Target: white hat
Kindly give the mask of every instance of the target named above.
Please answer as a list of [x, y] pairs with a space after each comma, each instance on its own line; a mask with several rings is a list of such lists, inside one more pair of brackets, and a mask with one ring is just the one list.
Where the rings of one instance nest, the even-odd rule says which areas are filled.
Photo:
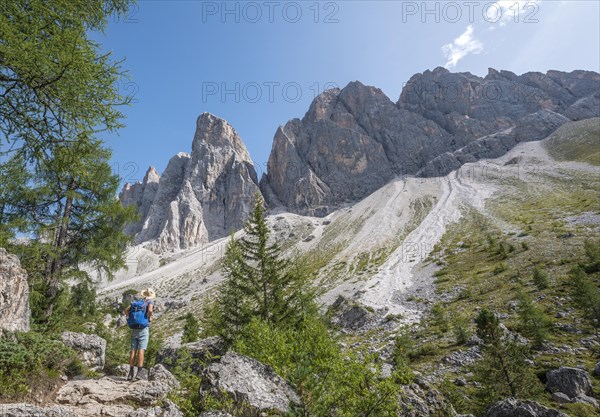
[[156, 293], [150, 288], [145, 288], [147, 289], [143, 289], [140, 293], [140, 296], [144, 298], [150, 299], [154, 299], [156, 297]]

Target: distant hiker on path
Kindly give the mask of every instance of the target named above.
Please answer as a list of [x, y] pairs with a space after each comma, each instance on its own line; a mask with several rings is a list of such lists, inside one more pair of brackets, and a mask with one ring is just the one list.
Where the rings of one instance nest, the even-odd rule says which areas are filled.
[[[144, 358], [144, 353], [147, 348], [149, 337], [149, 327], [152, 320], [153, 306], [153, 301], [156, 296], [155, 292], [150, 288], [143, 289], [135, 300], [134, 299], [124, 312], [128, 325], [131, 329], [131, 347], [129, 364], [130, 368], [127, 380], [142, 379], [140, 372], [143, 368]], [[135, 366], [135, 358], [136, 352], [138, 357], [136, 370]]]

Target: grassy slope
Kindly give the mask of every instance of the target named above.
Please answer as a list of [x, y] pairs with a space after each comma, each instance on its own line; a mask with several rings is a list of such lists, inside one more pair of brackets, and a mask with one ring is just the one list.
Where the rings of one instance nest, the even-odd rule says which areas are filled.
[[548, 138], [545, 144], [550, 155], [555, 159], [559, 161], [564, 161], [569, 160], [573, 161], [586, 162], [596, 166], [600, 166], [600, 118], [594, 118], [576, 122], [568, 123], [564, 125]]

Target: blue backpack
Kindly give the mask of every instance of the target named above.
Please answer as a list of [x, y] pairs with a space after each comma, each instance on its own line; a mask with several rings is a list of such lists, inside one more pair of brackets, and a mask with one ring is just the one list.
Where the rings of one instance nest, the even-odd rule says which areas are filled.
[[147, 315], [147, 303], [143, 300], [135, 300], [131, 302], [129, 316], [127, 321], [129, 328], [134, 329], [141, 329], [145, 328], [149, 326], [149, 321]]

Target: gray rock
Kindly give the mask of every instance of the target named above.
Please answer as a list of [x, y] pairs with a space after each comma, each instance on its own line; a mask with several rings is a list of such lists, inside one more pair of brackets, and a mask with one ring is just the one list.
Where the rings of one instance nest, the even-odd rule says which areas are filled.
[[[151, 167], [142, 184], [132, 186], [127, 184], [120, 195], [122, 203], [126, 205], [135, 204], [142, 215], [140, 222], [128, 226], [128, 231], [136, 236], [133, 241], [137, 244], [146, 243], [146, 247], [157, 253], [163, 253], [170, 250], [187, 249], [228, 235], [233, 230], [241, 228], [252, 206], [255, 193], [259, 192], [257, 176], [248, 152], [236, 131], [225, 121], [208, 113], [203, 113], [197, 120], [191, 154], [181, 153], [172, 158], [161, 178]], [[157, 181], [158, 185], [150, 190], [145, 190]]]
[[557, 392], [562, 392], [572, 399], [581, 395], [592, 395], [592, 384], [590, 376], [586, 371], [577, 368], [561, 367], [561, 368], [553, 370], [547, 372], [546, 376], [547, 380], [546, 385], [546, 389], [552, 393]]
[[600, 403], [594, 398], [590, 396], [584, 395], [579, 395], [579, 396], [573, 399], [572, 402], [576, 403], [580, 403], [587, 404], [594, 406], [596, 408], [600, 408]]
[[172, 373], [161, 364], [157, 364], [152, 368], [150, 369], [148, 379], [150, 381], [157, 381], [168, 385], [172, 387], [179, 387], [179, 383]]
[[269, 367], [251, 358], [232, 352], [228, 352], [219, 361], [209, 365], [202, 375], [202, 384], [199, 392], [202, 397], [209, 394], [219, 398], [225, 395], [232, 398], [239, 407], [243, 417], [258, 417], [262, 413], [270, 410], [282, 413], [290, 412], [291, 404], [298, 404], [301, 400], [288, 384]]
[[334, 314], [331, 320], [332, 324], [339, 326], [344, 329], [355, 330], [359, 329], [367, 324], [373, 318], [374, 314], [372, 313], [363, 306], [354, 301], [349, 300], [344, 297], [339, 296], [331, 307], [334, 312]]
[[449, 415], [456, 415], [451, 405], [447, 403], [441, 393], [426, 383], [421, 381], [418, 383], [413, 383], [409, 385], [402, 386], [402, 391], [399, 397], [399, 401], [400, 411], [398, 415], [404, 417], [421, 417], [445, 415], [449, 412]]
[[556, 393], [552, 393], [552, 400], [559, 403], [570, 403], [571, 401], [571, 399], [565, 394], [561, 392], [554, 392]]
[[191, 357], [191, 370], [194, 372], [201, 372], [207, 365], [226, 353], [226, 345], [223, 339], [219, 337], [211, 337], [195, 342], [184, 344], [179, 347], [166, 347], [159, 350], [156, 359], [156, 363], [164, 365], [168, 369], [175, 367], [184, 351]]
[[29, 331], [30, 327], [29, 288], [27, 278], [27, 272], [21, 267], [20, 262], [17, 256], [8, 254], [5, 249], [0, 248], [0, 335], [2, 335], [3, 330], [12, 332], [17, 331]]
[[598, 376], [600, 376], [600, 362], [598, 362], [595, 366], [594, 368], [593, 375]]
[[198, 417], [234, 417], [230, 414], [225, 412], [219, 411], [206, 411], [199, 415], [201, 416]]
[[61, 335], [61, 339], [64, 344], [74, 349], [78, 354], [84, 364], [93, 370], [99, 370], [104, 369], [106, 344], [106, 340], [96, 335], [82, 333], [68, 332], [63, 332]]
[[487, 410], [485, 417], [569, 417], [569, 416], [557, 410], [545, 407], [534, 401], [523, 401], [512, 398], [510, 398], [496, 403]]

